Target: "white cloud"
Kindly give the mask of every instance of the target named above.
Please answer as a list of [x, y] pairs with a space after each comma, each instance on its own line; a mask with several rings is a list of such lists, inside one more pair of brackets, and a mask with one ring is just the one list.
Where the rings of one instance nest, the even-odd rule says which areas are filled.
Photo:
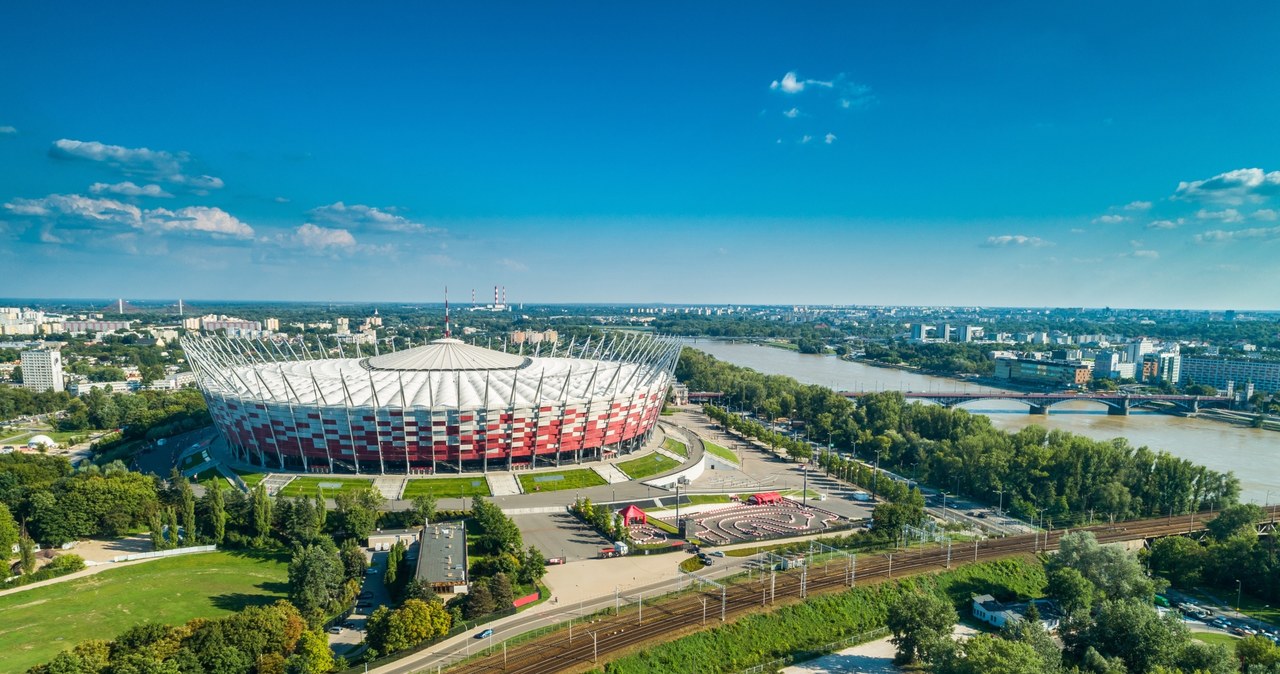
[[378, 208], [359, 204], [347, 205], [340, 201], [308, 211], [312, 219], [335, 228], [350, 229], [361, 229], [386, 232], [406, 232], [439, 233], [443, 231]]
[[152, 180], [184, 186], [197, 193], [202, 193], [208, 190], [222, 188], [225, 184], [220, 178], [207, 175], [190, 175], [185, 172], [185, 167], [191, 160], [186, 153], [174, 153], [143, 148], [131, 148], [115, 145], [109, 145], [96, 141], [82, 141], [67, 139], [58, 139], [50, 149], [48, 154], [56, 159], [89, 161], [102, 164], [127, 176], [140, 176]]
[[795, 72], [787, 72], [780, 81], [776, 80], [771, 83], [770, 88], [792, 94], [802, 92], [807, 86], [814, 86], [828, 88], [832, 88], [835, 84], [830, 81], [824, 81], [809, 79], [803, 80], [799, 80]]
[[345, 229], [334, 229], [322, 227], [309, 223], [305, 223], [294, 230], [290, 241], [298, 246], [320, 252], [335, 250], [353, 250], [356, 246], [356, 241], [353, 235]]
[[1233, 208], [1228, 208], [1218, 211], [1210, 211], [1206, 209], [1201, 209], [1196, 213], [1196, 217], [1201, 220], [1213, 220], [1220, 221], [1224, 223], [1236, 223], [1242, 221], [1243, 218], [1238, 210]]
[[290, 203], [291, 200], [289, 198], [278, 196], [273, 198], [273, 202], [283, 204]]
[[7, 126], [0, 126], [0, 135], [12, 135], [17, 133], [17, 129], [15, 127], [6, 125]]
[[1275, 221], [1280, 218], [1280, 212], [1275, 209], [1261, 209], [1254, 212], [1251, 216], [1253, 219], [1263, 221]]
[[1142, 259], [1158, 259], [1160, 256], [1158, 252], [1153, 250], [1136, 250], [1131, 253], [1131, 257]]
[[1146, 211], [1152, 208], [1152, 202], [1148, 201], [1133, 201], [1123, 207], [1125, 211]]
[[803, 135], [799, 142], [802, 144], [806, 144], [810, 142], [813, 138], [811, 135]]
[[1038, 237], [1034, 237], [1022, 235], [1001, 235], [999, 236], [991, 236], [986, 239], [983, 247], [994, 247], [998, 248], [1011, 247], [1041, 247], [1054, 245]]
[[1280, 239], [1280, 227], [1273, 227], [1269, 228], [1252, 228], [1240, 230], [1211, 230], [1195, 236], [1194, 241], [1198, 243], [1205, 243], [1226, 242], [1249, 239], [1261, 239], [1265, 240]]
[[1087, 232], [1088, 231], [1082, 228], [1072, 228], [1069, 233], [1076, 234], [1083, 234]]
[[503, 258], [498, 261], [499, 265], [509, 270], [517, 272], [523, 272], [528, 271], [528, 267], [524, 263], [508, 258]]
[[1185, 222], [1183, 218], [1177, 218], [1176, 220], [1164, 219], [1152, 221], [1146, 225], [1147, 229], [1161, 230], [1172, 229], [1176, 228]]
[[254, 237], [254, 229], [220, 208], [199, 206], [193, 206], [171, 211], [164, 209], [154, 209], [145, 211], [143, 215], [142, 228], [167, 232], [197, 232], [234, 238], [246, 239]]
[[129, 181], [113, 184], [97, 183], [92, 184], [89, 189], [92, 194], [112, 194], [125, 196], [172, 197], [173, 195], [163, 190], [160, 186], [155, 184], [139, 185]]
[[1093, 219], [1091, 224], [1102, 224], [1106, 225], [1123, 223], [1129, 220], [1130, 218], [1126, 216], [1109, 214], [1107, 215], [1103, 215]]
[[781, 113], [786, 117], [794, 119], [799, 116], [800, 112], [797, 108], [794, 107]]
[[96, 232], [116, 230], [139, 230], [152, 233], [199, 233], [221, 238], [250, 239], [254, 234], [253, 228], [219, 208], [198, 206], [182, 208], [175, 211], [161, 208], [144, 210], [134, 205], [108, 198], [96, 198], [79, 195], [62, 195], [54, 194], [38, 199], [16, 199], [3, 206], [15, 215], [37, 219], [42, 223], [41, 241], [59, 243], [69, 241], [68, 231], [89, 230]]
[[843, 109], [863, 108], [874, 104], [877, 100], [870, 87], [866, 85], [849, 82], [839, 82], [837, 86], [840, 91], [839, 106]]
[[1173, 198], [1231, 205], [1240, 205], [1247, 202], [1256, 203], [1280, 193], [1280, 171], [1266, 172], [1259, 168], [1245, 168], [1222, 173], [1208, 179], [1179, 183]]
[[838, 139], [834, 134], [829, 132], [824, 137], [824, 143], [829, 145], [834, 143]]

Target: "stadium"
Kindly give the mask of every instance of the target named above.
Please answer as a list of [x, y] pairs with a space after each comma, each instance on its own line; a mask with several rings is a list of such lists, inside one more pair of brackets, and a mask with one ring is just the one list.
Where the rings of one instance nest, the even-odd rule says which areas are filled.
[[492, 350], [447, 337], [412, 348], [365, 357], [334, 357], [318, 345], [299, 341], [235, 339], [212, 335], [184, 337], [181, 343], [218, 429], [238, 459], [267, 468], [323, 473], [414, 474], [515, 469], [601, 459], [638, 449], [653, 429], [672, 379], [681, 344], [676, 340], [637, 334], [619, 334], [606, 338], [553, 346], [542, 356], [542, 344], [531, 356]]

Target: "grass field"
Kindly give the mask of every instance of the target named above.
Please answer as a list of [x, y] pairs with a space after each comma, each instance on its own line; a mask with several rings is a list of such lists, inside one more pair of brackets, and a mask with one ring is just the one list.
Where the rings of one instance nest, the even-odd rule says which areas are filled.
[[249, 606], [273, 603], [287, 594], [287, 558], [213, 552], [151, 561], [0, 597], [0, 614], [14, 618], [0, 623], [0, 672], [20, 672], [53, 656], [58, 652], [87, 639], [109, 639], [145, 620], [177, 625], [195, 617], [215, 617], [231, 614]]
[[[356, 479], [347, 479], [328, 477], [299, 477], [290, 482], [278, 495], [287, 497], [314, 496], [318, 494], [322, 484], [325, 496], [331, 497], [340, 492], [364, 490], [372, 486], [372, 480]], [[331, 485], [341, 485], [336, 487]]]
[[[591, 487], [607, 484], [605, 480], [592, 470], [588, 469], [575, 469], [563, 471], [523, 474], [519, 476], [521, 487], [525, 493], [553, 491]], [[561, 475], [560, 479], [554, 478]]]
[[491, 494], [487, 480], [482, 477], [470, 478], [448, 478], [410, 479], [403, 490], [402, 498], [411, 499], [420, 495], [431, 494], [438, 498], [465, 498], [477, 495], [490, 496]]
[[668, 457], [655, 452], [646, 456], [616, 464], [617, 467], [634, 480], [646, 477], [670, 470], [679, 466], [680, 463]]
[[1211, 632], [1190, 632], [1192, 638], [1208, 644], [1224, 644], [1230, 648], [1234, 648], [1235, 642], [1239, 640], [1238, 637], [1225, 633]]
[[664, 439], [662, 446], [663, 449], [687, 458], [688, 456], [688, 450], [686, 444], [682, 442], [669, 437]]
[[687, 496], [689, 504], [729, 503], [732, 499], [728, 495], [720, 494], [693, 494]]
[[703, 444], [706, 451], [722, 459], [730, 462], [734, 464], [738, 463], [737, 456], [730, 450], [722, 446], [716, 444], [709, 441], [703, 440]]

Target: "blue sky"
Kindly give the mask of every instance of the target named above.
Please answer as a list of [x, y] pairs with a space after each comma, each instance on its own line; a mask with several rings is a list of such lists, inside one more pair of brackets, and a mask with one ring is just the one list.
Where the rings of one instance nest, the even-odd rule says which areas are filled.
[[946, 3], [877, 7], [852, 3], [647, 5], [580, 3], [218, 3], [214, 6], [23, 2], [7, 8], [0, 75], [0, 296], [435, 301], [446, 283], [459, 295], [505, 285], [511, 300], [564, 302], [853, 303], [1280, 308], [1280, 101], [1277, 3], [1190, 4], [1148, 3]]

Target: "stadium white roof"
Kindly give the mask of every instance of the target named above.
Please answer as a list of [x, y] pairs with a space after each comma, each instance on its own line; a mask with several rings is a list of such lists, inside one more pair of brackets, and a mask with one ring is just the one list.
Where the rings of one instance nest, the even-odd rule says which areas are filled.
[[418, 347], [368, 358], [366, 362], [367, 367], [374, 370], [433, 371], [456, 370], [487, 370], [514, 369], [529, 364], [529, 359], [522, 356], [505, 353], [467, 344], [458, 339], [442, 338]]
[[[549, 404], [626, 397], [651, 387], [668, 385], [680, 344], [647, 337], [637, 339], [627, 338], [581, 346], [576, 353], [589, 357], [530, 357], [499, 352], [451, 339], [436, 340], [426, 345], [394, 353], [365, 358], [284, 359], [279, 346], [250, 341], [208, 337], [184, 339], [183, 347], [195, 367], [205, 394], [239, 398], [248, 403], [261, 402], [296, 406], [458, 409], [494, 409], [527, 408]], [[573, 354], [572, 347], [560, 351]]]

